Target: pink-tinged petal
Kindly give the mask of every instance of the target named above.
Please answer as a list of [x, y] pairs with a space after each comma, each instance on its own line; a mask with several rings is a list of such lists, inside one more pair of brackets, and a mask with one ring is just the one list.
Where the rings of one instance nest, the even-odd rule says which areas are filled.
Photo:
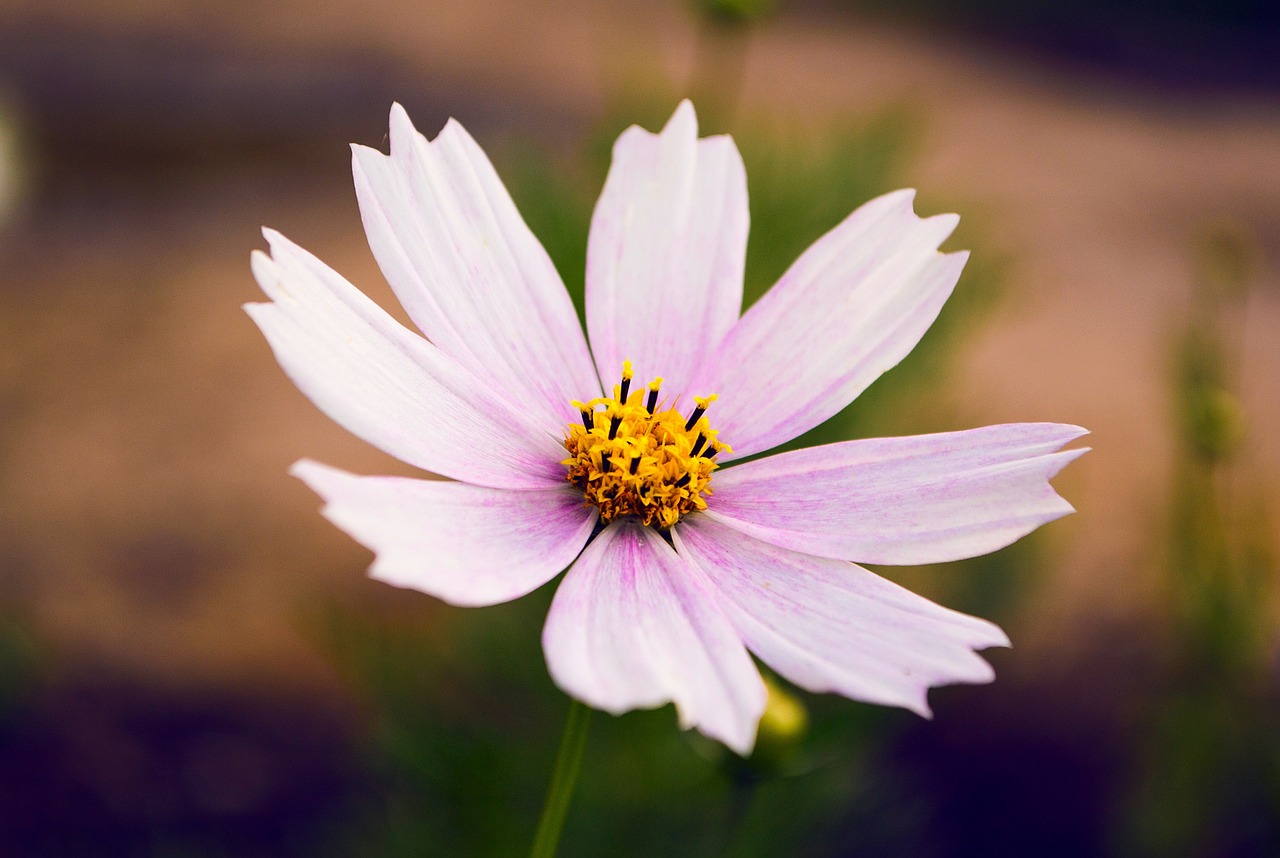
[[562, 483], [565, 471], [559, 462], [565, 453], [557, 438], [515, 409], [500, 393], [417, 335], [405, 329], [337, 273], [277, 233], [264, 230], [273, 255], [252, 254], [253, 274], [272, 303], [246, 304], [245, 309], [265, 334], [280, 364], [297, 386], [326, 414], [357, 436], [411, 465], [467, 482], [503, 488], [541, 488]]
[[594, 397], [599, 389], [579, 320], [560, 278], [546, 251], [524, 222], [485, 154], [459, 123], [451, 119], [433, 142], [416, 131], [404, 110], [397, 103], [390, 113], [391, 155], [353, 145], [353, 173], [362, 216], [374, 256], [409, 315], [433, 343], [464, 366], [499, 385], [508, 398], [556, 432], [577, 416], [570, 400]]
[[968, 253], [939, 254], [936, 249], [959, 221], [953, 214], [920, 219], [912, 212], [913, 190], [891, 193], [863, 205], [801, 255], [774, 287], [744, 314], [696, 377], [693, 388], [720, 395], [710, 417], [721, 438], [733, 447], [732, 457], [741, 457], [775, 447], [822, 423], [847, 405], [879, 376], [906, 356], [933, 322], [953, 289]]
[[1075, 426], [1045, 423], [1000, 425], [966, 431], [909, 437], [849, 441], [770, 456], [718, 472], [714, 479], [714, 494], [707, 515], [746, 534], [784, 548], [832, 558], [889, 565], [907, 565], [948, 561], [981, 555], [1006, 546], [1040, 526], [1074, 510], [1049, 484], [1049, 479], [1086, 450], [1055, 451], [1088, 431]]
[[662, 375], [668, 395], [684, 393], [693, 373], [736, 321], [741, 308], [745, 254], [749, 219], [744, 165], [733, 142], [727, 135], [697, 140], [697, 122], [692, 105], [684, 100], [659, 135], [633, 126], [622, 133], [614, 147], [612, 165], [592, 219], [588, 248], [586, 278], [587, 325], [600, 377], [607, 387], [617, 379], [624, 360], [632, 360], [640, 385]]
[[513, 491], [452, 482], [393, 477], [361, 477], [304, 459], [290, 470], [325, 500], [324, 516], [376, 555], [369, 575], [389, 584], [421, 591], [458, 606], [487, 606], [518, 598], [541, 586], [571, 564], [592, 532], [598, 511], [583, 506], [581, 493], [566, 486], [541, 490]]
[[944, 684], [989, 682], [994, 676], [990, 666], [973, 650], [1009, 644], [996, 625], [942, 607], [852, 563], [798, 553], [757, 541], [705, 516], [692, 515], [672, 529], [677, 551], [705, 574], [719, 591], [722, 605], [749, 649], [778, 673], [807, 690], [835, 692], [854, 699], [906, 708], [928, 717], [927, 689]]
[[635, 708], [650, 708], [674, 701], [682, 728], [694, 727], [743, 755], [750, 750], [766, 698], [764, 685], [752, 661], [700, 575], [683, 562], [655, 530], [618, 520], [597, 535], [570, 569], [556, 592], [542, 640], [552, 678], [569, 694], [597, 708], [616, 714]]

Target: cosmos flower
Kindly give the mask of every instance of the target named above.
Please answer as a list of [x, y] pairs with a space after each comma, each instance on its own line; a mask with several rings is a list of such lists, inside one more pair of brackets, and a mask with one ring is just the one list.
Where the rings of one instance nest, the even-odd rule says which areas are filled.
[[246, 305], [289, 377], [330, 417], [377, 448], [449, 481], [349, 474], [305, 459], [291, 470], [325, 500], [324, 515], [375, 553], [372, 577], [469, 607], [518, 599], [565, 571], [545, 624], [543, 645], [551, 677], [567, 694], [612, 714], [674, 702], [680, 721], [742, 753], [750, 751], [767, 693], [751, 654], [801, 688], [928, 713], [927, 690], [942, 684], [988, 682], [994, 673], [975, 650], [1009, 644], [995, 624], [946, 609], [855, 564], [929, 564], [988, 553], [1071, 511], [1047, 481], [1082, 450], [1059, 450], [1085, 430], [1058, 424], [1014, 424], [925, 436], [847, 441], [730, 464], [780, 445], [833, 416], [916, 345], [950, 294], [968, 255], [936, 250], [958, 223], [954, 215], [918, 218], [907, 190], [865, 203], [806, 251], [763, 298], [740, 316], [748, 213], [745, 167], [727, 135], [698, 139], [694, 109], [685, 101], [658, 135], [633, 126], [621, 134], [590, 228], [586, 280], [586, 339], [557, 270], [521, 217], [481, 148], [454, 120], [429, 142], [397, 104], [390, 116], [390, 155], [354, 145], [353, 170], [362, 218], [375, 258], [422, 337], [397, 322], [336, 272], [276, 232], [265, 230], [271, 253], [254, 252], [251, 269], [270, 302]]

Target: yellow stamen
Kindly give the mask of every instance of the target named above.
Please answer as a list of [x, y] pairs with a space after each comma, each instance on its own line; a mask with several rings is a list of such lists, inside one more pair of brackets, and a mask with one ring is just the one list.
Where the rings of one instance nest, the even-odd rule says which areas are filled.
[[662, 378], [655, 379], [643, 391], [629, 392], [633, 372], [630, 360], [623, 364], [622, 384], [615, 386], [613, 396], [572, 403], [582, 416], [582, 422], [568, 425], [564, 444], [570, 456], [562, 462], [568, 469], [566, 479], [582, 490], [587, 502], [598, 507], [603, 524], [630, 515], [645, 524], [668, 529], [689, 512], [706, 508], [705, 496], [711, 495], [711, 474], [717, 467], [714, 456], [731, 448], [719, 440], [703, 414], [716, 397], [694, 397], [697, 407], [688, 420], [673, 408], [659, 410], [657, 398]]

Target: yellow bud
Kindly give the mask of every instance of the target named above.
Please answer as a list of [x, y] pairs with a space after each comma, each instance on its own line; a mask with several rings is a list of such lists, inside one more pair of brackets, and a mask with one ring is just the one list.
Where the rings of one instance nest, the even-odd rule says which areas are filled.
[[764, 679], [767, 692], [766, 707], [758, 726], [756, 745], [750, 761], [754, 767], [767, 770], [783, 769], [795, 754], [808, 732], [809, 720], [807, 708], [800, 698], [774, 678], [766, 675]]

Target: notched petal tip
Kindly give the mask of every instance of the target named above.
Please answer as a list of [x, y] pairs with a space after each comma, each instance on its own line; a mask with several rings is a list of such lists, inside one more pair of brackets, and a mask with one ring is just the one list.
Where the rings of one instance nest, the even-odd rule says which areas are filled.
[[698, 130], [698, 123], [695, 109], [690, 99], [684, 98], [678, 105], [670, 118], [664, 126], [662, 133], [665, 137], [668, 133], [696, 138]]
[[886, 695], [883, 699], [864, 701], [877, 705], [882, 705], [904, 709], [926, 720], [933, 720], [934, 714], [928, 699], [929, 691], [935, 687], [943, 687], [939, 685], [927, 684], [912, 688], [908, 691], [895, 695]]
[[333, 499], [347, 488], [358, 485], [362, 478], [357, 475], [338, 468], [305, 458], [297, 461], [288, 470], [288, 474], [300, 481], [324, 502], [320, 513], [341, 529], [345, 529], [340, 521], [333, 517]]
[[435, 140], [447, 139], [454, 136], [459, 136], [467, 140], [473, 140], [472, 136], [461, 122], [454, 117], [449, 116]]
[[1070, 434], [1066, 441], [1074, 440], [1081, 437], [1092, 434], [1089, 429], [1073, 424], [1054, 424], [1061, 428], [1064, 432]]
[[311, 264], [327, 267], [314, 255], [297, 244], [277, 230], [269, 227], [262, 227], [262, 233], [268, 244], [268, 251], [262, 255], [268, 256], [271, 264], [279, 267], [291, 264]]
[[[407, 171], [411, 170], [410, 165], [415, 157], [415, 150], [419, 144], [429, 150], [433, 143], [423, 135], [419, 133], [405, 117], [403, 121], [392, 124], [389, 133], [389, 153], [386, 157], [393, 170]], [[405, 181], [408, 188], [407, 181], [402, 174], [400, 180]]]
[[921, 218], [923, 222], [936, 226], [940, 232], [944, 230], [949, 235], [958, 225], [960, 221], [960, 216], [956, 213], [941, 213]]
[[682, 562], [674, 550], [651, 529], [615, 521], [590, 542], [566, 574], [553, 599], [542, 636], [548, 669], [555, 683], [572, 696], [602, 710], [616, 713], [674, 703], [681, 728], [693, 728], [744, 755], [754, 744], [755, 727], [765, 707], [767, 693], [760, 675], [733, 627], [710, 594], [700, 575]]
[[667, 145], [678, 144], [690, 146], [690, 153], [698, 142], [698, 127], [696, 114], [690, 99], [683, 99], [659, 132], [654, 132], [637, 124], [632, 124], [622, 131], [613, 144], [612, 150], [615, 163], [619, 161], [622, 154], [631, 151], [636, 145], [643, 145], [641, 141], [665, 141]]
[[[942, 688], [958, 685], [979, 685], [992, 683], [996, 678], [995, 670], [986, 659], [976, 653], [976, 649], [1002, 645], [994, 643], [990, 644], [971, 644], [976, 648], [972, 653], [973, 672], [961, 675], [956, 675], [945, 681], [930, 684], [919, 689], [919, 697], [902, 701], [897, 705], [927, 720], [934, 720], [934, 712], [928, 700], [929, 694], [934, 688]], [[1004, 646], [1009, 646], [1006, 637]], [[1000, 630], [993, 625], [993, 629]]]
[[711, 737], [720, 741], [729, 749], [744, 758], [750, 756], [754, 748], [758, 733], [759, 717], [750, 723], [749, 729], [740, 736], [734, 736], [726, 734], [720, 735], [706, 733]]
[[257, 273], [253, 266], [260, 266], [274, 264], [268, 252], [261, 249], [256, 248], [251, 251], [250, 256], [251, 270], [254, 270], [255, 277]]
[[[934, 244], [935, 248], [940, 247], [954, 232], [960, 221], [959, 215], [950, 212], [926, 217], [920, 219], [920, 227], [924, 232], [926, 240]], [[944, 256], [959, 258], [962, 264], [968, 257], [968, 250], [962, 250], [944, 254]]]
[[[915, 204], [919, 189], [912, 187], [906, 187], [887, 192], [867, 202], [863, 206], [872, 206], [881, 204], [888, 205], [903, 205], [915, 215]], [[941, 219], [953, 221], [953, 225], [959, 222], [960, 216], [953, 212], [945, 212], [920, 218], [921, 220], [930, 221]]]
[[1001, 425], [1013, 427], [1023, 427], [1028, 434], [1035, 434], [1046, 442], [1056, 443], [1059, 448], [1072, 441], [1092, 433], [1089, 430], [1074, 424], [1050, 422], [1033, 422], [1032, 423], [1006, 424]]
[[418, 133], [406, 110], [399, 102], [394, 102], [390, 111], [388, 123], [391, 148], [394, 155], [401, 146], [412, 146], [415, 137]]
[[[957, 213], [947, 212], [926, 216], [922, 216], [916, 212], [915, 205], [918, 190], [914, 188], [903, 188], [882, 195], [869, 201], [854, 212], [873, 213], [882, 209], [884, 215], [901, 217], [903, 229], [911, 228], [917, 240], [922, 243], [932, 243], [934, 247], [938, 247], [954, 232], [960, 221], [960, 217]], [[946, 256], [955, 256], [963, 252], [966, 260], [968, 250], [944, 254]]]
[[300, 252], [305, 252], [297, 245], [277, 230], [268, 226], [263, 226], [260, 231], [267, 242], [272, 256], [277, 256], [283, 247], [286, 250], [296, 250]]
[[355, 475], [332, 466], [324, 464], [308, 458], [303, 458], [292, 464], [288, 470], [288, 474], [300, 480], [318, 492], [317, 485], [333, 479], [357, 479]]
[[908, 187], [899, 189], [885, 193], [868, 201], [858, 208], [864, 208], [882, 206], [887, 208], [898, 207], [904, 207], [914, 213], [914, 201], [917, 194], [917, 189]]
[[389, 121], [390, 157], [398, 159], [411, 159], [416, 147], [421, 144], [429, 150], [436, 146], [458, 145], [478, 149], [477, 145], [462, 123], [452, 116], [448, 117], [441, 129], [434, 138], [430, 138], [417, 129], [403, 106], [397, 102], [393, 105]]
[[[267, 303], [254, 302], [244, 305], [247, 312], [257, 321], [260, 317], [257, 313], [264, 313], [270, 310], [274, 303], [294, 298], [285, 286], [285, 276], [276, 260], [261, 250], [251, 251], [250, 262], [251, 272], [262, 291], [271, 301]], [[253, 310], [249, 308], [258, 306], [259, 310]]]
[[971, 644], [975, 651], [992, 648], [1012, 648], [1012, 644], [1006, 632], [994, 623], [986, 623], [987, 627], [992, 636], [987, 640], [975, 640]]
[[430, 138], [417, 129], [405, 108], [398, 102], [394, 102], [389, 117], [389, 134], [392, 156], [409, 155], [417, 143], [422, 143], [429, 147], [443, 143], [456, 137], [472, 144], [473, 139], [459, 120], [451, 116], [447, 118], [441, 129], [434, 138]]
[[[1049, 484], [1065, 467], [1091, 450], [1091, 446], [1064, 450], [1049, 454], [1044, 458], [1052, 460], [1052, 464], [1044, 473], [1045, 482]], [[1049, 489], [1053, 494], [1058, 504], [1057, 508], [1047, 512], [1043, 523], [1047, 523], [1077, 512], [1075, 507], [1058, 493], [1050, 483]], [[1062, 443], [1069, 443], [1070, 438]]]
[[761, 680], [761, 692], [759, 701], [752, 701], [753, 708], [747, 717], [735, 724], [728, 724], [718, 718], [712, 719], [689, 710], [680, 701], [663, 701], [660, 705], [670, 702], [674, 704], [678, 728], [683, 731], [696, 730], [709, 738], [722, 743], [730, 750], [742, 757], [748, 757], [753, 751], [757, 737], [760, 720], [767, 704], [767, 692]]
[[1069, 464], [1082, 456], [1086, 453], [1092, 450], [1092, 447], [1082, 447], [1059, 451], [1058, 453], [1052, 454], [1057, 459], [1056, 466], [1047, 474], [1047, 478], [1051, 479], [1059, 473]]
[[990, 683], [995, 671], [977, 650], [1008, 643], [1003, 631], [990, 622], [939, 606], [855, 565], [776, 548], [736, 533], [707, 518], [681, 524], [673, 533], [678, 552], [709, 578], [744, 642], [756, 657], [793, 683], [814, 692], [834, 692], [853, 699], [904, 708], [929, 718], [928, 689], [941, 685]]
[[370, 166], [367, 162], [371, 159], [385, 159], [390, 157], [379, 149], [355, 142], [349, 144], [353, 177], [358, 184], [365, 173], [369, 170]]
[[[952, 290], [958, 281], [971, 255], [968, 249], [947, 252], [937, 251], [936, 276], [949, 278], [952, 283]], [[947, 236], [939, 238], [938, 244], [945, 240]]]

